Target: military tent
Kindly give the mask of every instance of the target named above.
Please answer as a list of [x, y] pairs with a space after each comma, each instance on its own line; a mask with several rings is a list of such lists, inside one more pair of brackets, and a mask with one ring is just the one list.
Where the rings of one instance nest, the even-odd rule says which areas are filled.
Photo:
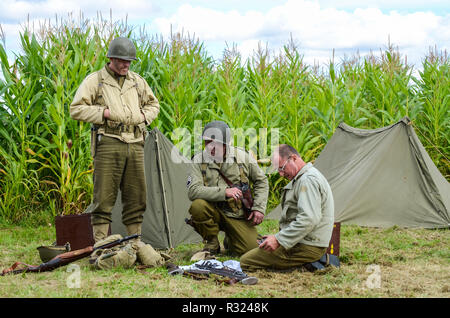
[[[154, 127], [146, 139], [144, 148], [145, 162], [145, 175], [147, 186], [147, 207], [144, 216], [142, 231], [142, 240], [159, 249], [174, 247], [182, 243], [193, 243], [201, 241], [201, 237], [190, 226], [185, 223], [185, 219], [190, 217], [188, 211], [191, 203], [188, 198], [186, 185], [191, 161], [183, 156], [167, 137]], [[121, 220], [122, 203], [120, 192], [112, 212], [112, 219], [111, 232], [126, 235], [126, 229]]]
[[[335, 202], [335, 221], [348, 224], [376, 227], [388, 227], [396, 225], [403, 227], [446, 228], [450, 226], [450, 184], [441, 174], [431, 159], [418, 138], [408, 117], [405, 117], [398, 122], [390, 126], [372, 130], [357, 129], [341, 123], [313, 165], [324, 174], [331, 186]], [[281, 211], [279, 206], [270, 213], [269, 218], [279, 218]]]

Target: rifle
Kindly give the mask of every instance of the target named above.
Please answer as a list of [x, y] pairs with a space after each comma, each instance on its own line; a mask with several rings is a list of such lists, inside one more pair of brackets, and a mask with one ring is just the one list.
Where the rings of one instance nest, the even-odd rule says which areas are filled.
[[232, 269], [228, 267], [224, 266], [219, 268], [217, 265], [209, 261], [205, 261], [199, 264], [195, 264], [195, 268], [190, 268], [185, 270], [177, 266], [174, 266], [168, 269], [168, 273], [171, 275], [182, 274], [187, 276], [191, 276], [198, 279], [198, 275], [204, 275], [209, 276], [209, 274], [213, 274], [222, 276], [228, 278], [224, 282], [231, 285], [239, 282], [245, 285], [255, 285], [258, 281], [257, 277], [249, 276], [241, 271]]
[[[44, 262], [37, 266], [29, 265], [24, 263], [18, 262], [14, 263], [10, 268], [3, 270], [0, 274], [1, 277], [7, 274], [19, 274], [23, 272], [43, 272], [50, 271], [91, 255], [95, 251], [101, 249], [107, 249], [119, 245], [124, 242], [138, 237], [141, 235], [139, 234], [134, 235], [128, 236], [103, 245], [97, 247], [89, 246], [85, 248], [81, 249], [60, 254], [56, 256], [48, 262]], [[19, 265], [24, 265], [24, 268], [17, 269]]]

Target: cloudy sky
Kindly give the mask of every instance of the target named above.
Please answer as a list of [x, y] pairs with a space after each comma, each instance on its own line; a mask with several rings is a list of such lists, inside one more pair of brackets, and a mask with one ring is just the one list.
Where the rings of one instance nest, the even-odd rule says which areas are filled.
[[330, 60], [334, 48], [336, 60], [351, 56], [358, 52], [362, 57], [372, 51], [376, 53], [387, 46], [388, 40], [397, 47], [403, 55], [407, 55], [409, 63], [419, 66], [430, 47], [450, 51], [450, 1], [430, 0], [426, 1], [374, 0], [231, 0], [125, 0], [0, 0], [0, 24], [5, 35], [7, 49], [11, 52], [20, 50], [18, 35], [27, 19], [37, 24], [44, 19], [55, 19], [55, 16], [64, 17], [71, 11], [75, 17], [82, 11], [85, 18], [95, 18], [100, 11], [104, 17], [109, 17], [111, 9], [114, 21], [127, 18], [128, 24], [135, 26], [145, 25], [145, 30], [151, 34], [168, 37], [171, 30], [189, 32], [203, 41], [208, 51], [215, 59], [220, 59], [226, 46], [235, 44], [244, 57], [250, 56], [260, 43], [267, 47], [273, 52], [279, 51], [292, 37], [303, 55], [305, 63], [326, 63]]

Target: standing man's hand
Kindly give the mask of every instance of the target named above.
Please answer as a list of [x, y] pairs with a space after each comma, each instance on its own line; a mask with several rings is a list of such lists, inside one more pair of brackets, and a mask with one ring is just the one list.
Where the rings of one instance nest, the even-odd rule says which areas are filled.
[[103, 113], [103, 117], [106, 119], [109, 119], [110, 117], [110, 112], [109, 108], [105, 108]]
[[273, 235], [269, 235], [267, 236], [263, 236], [264, 242], [258, 246], [260, 247], [258, 248], [262, 248], [265, 250], [269, 252], [272, 252], [276, 250], [280, 245], [275, 236]]
[[262, 222], [264, 218], [264, 214], [256, 210], [252, 211], [247, 220], [252, 220], [254, 225], [258, 225]]

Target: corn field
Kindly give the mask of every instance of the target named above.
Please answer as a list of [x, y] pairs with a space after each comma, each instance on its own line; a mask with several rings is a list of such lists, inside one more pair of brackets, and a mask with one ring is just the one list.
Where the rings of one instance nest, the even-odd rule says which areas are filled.
[[[390, 44], [379, 56], [372, 55], [362, 58], [357, 55], [349, 59], [320, 66], [305, 65], [300, 50], [289, 40], [281, 52], [271, 54], [268, 48], [261, 47], [248, 59], [244, 60], [233, 45], [225, 50], [219, 62], [210, 56], [201, 41], [188, 35], [176, 33], [166, 40], [149, 34], [143, 29], [136, 30], [122, 21], [107, 21], [100, 17], [94, 22], [81, 18], [77, 20], [70, 17], [41, 25], [37, 31], [26, 25], [20, 37], [22, 50], [9, 60], [4, 45], [0, 45], [1, 73], [0, 80], [0, 218], [14, 224], [39, 215], [42, 219], [50, 220], [56, 215], [82, 212], [92, 200], [92, 160], [90, 156], [90, 125], [72, 120], [69, 115], [69, 107], [76, 90], [86, 75], [103, 67], [107, 61], [106, 54], [109, 42], [118, 35], [131, 37], [136, 45], [138, 61], [132, 63], [131, 69], [145, 78], [161, 103], [161, 112], [151, 127], [158, 127], [169, 139], [176, 128], [186, 128], [192, 132], [196, 119], [204, 124], [211, 120], [222, 120], [236, 128], [266, 128], [269, 135], [272, 128], [279, 128], [280, 142], [293, 145], [307, 161], [315, 160], [341, 121], [358, 128], [377, 128], [391, 124], [408, 115], [422, 143], [443, 175], [450, 180], [450, 61], [447, 53], [432, 49], [425, 57], [417, 75], [404, 57]], [[277, 175], [270, 175], [270, 207], [276, 205], [280, 188], [286, 183]]]

